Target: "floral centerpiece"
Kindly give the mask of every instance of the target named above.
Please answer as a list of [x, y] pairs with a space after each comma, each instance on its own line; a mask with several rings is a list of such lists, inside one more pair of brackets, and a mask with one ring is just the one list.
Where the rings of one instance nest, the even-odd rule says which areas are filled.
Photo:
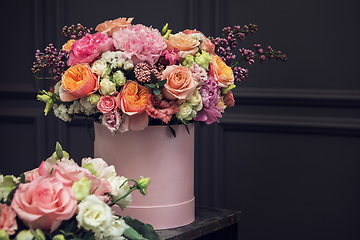
[[186, 124], [196, 121], [208, 125], [219, 121], [226, 107], [234, 106], [232, 91], [236, 83], [248, 78], [248, 70], [239, 66], [242, 61], [252, 64], [256, 61], [262, 63], [267, 59], [286, 60], [286, 56], [279, 51], [274, 51], [270, 46], [264, 49], [256, 43], [253, 50], [238, 47], [238, 43], [243, 41], [247, 35], [256, 31], [258, 26], [252, 24], [224, 28], [222, 37], [207, 37], [200, 31], [187, 29], [181, 32], [172, 34], [167, 25], [161, 30], [139, 24], [132, 25], [133, 18], [120, 18], [102, 23], [95, 28], [95, 32], [79, 24], [63, 28], [63, 35], [71, 39], [58, 50], [52, 43], [46, 47], [44, 52], [37, 50], [32, 72], [36, 73], [47, 67], [54, 83], [48, 91], [42, 89], [37, 98], [46, 103], [45, 116], [52, 108], [55, 116], [66, 122], [78, 115], [94, 118], [96, 122], [100, 122], [113, 133], [144, 129], [149, 125], [162, 125]]
[[[73, 160], [69, 158], [69, 154], [62, 149], [59, 143], [53, 155], [41, 163], [39, 167], [24, 173], [19, 178], [11, 175], [4, 176], [0, 174], [0, 240], [8, 239], [29, 240], [33, 239], [40, 240], [51, 239], [55, 240], [80, 239], [160, 239], [150, 224], [141, 223], [135, 219], [114, 215], [111, 208], [115, 203], [123, 209], [129, 206], [132, 200], [131, 191], [138, 190], [145, 196], [150, 179], [142, 177], [137, 181], [122, 176], [118, 176], [113, 165], [109, 166], [102, 158], [83, 158], [81, 167]], [[129, 186], [128, 181], [133, 181], [135, 185]]]

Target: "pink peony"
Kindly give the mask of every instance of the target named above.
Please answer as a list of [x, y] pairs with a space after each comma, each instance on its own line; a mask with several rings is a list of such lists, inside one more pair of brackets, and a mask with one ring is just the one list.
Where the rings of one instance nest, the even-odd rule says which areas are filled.
[[132, 60], [135, 64], [141, 62], [147, 62], [152, 66], [157, 62], [161, 54], [167, 47], [165, 39], [161, 36], [160, 32], [156, 29], [139, 24], [137, 25], [128, 26], [126, 29], [121, 29], [113, 33], [113, 39], [115, 48], [122, 51], [121, 58], [127, 58]]
[[74, 42], [71, 49], [68, 61], [67, 60], [67, 65], [70, 66], [80, 63], [91, 63], [92, 61], [103, 53], [109, 51], [113, 49], [113, 40], [108, 37], [106, 33], [98, 32], [94, 34], [87, 34], [82, 38]]
[[159, 119], [163, 121], [163, 122], [167, 124], [171, 119], [172, 115], [178, 112], [179, 110], [177, 103], [174, 101], [165, 101], [167, 100], [158, 101], [154, 99], [153, 95], [149, 95], [147, 100], [148, 102], [146, 110], [147, 114], [151, 117], [155, 119]]
[[117, 107], [116, 103], [115, 98], [114, 96], [104, 95], [105, 96], [101, 96], [98, 103], [97, 104], [97, 108], [103, 113], [107, 113], [111, 111]]
[[41, 176], [29, 183], [20, 184], [14, 195], [11, 205], [12, 208], [23, 221], [34, 229], [38, 228], [44, 230], [48, 229], [52, 232], [58, 228], [63, 220], [69, 219], [73, 216], [77, 209], [77, 202], [74, 193], [70, 187], [66, 187], [63, 183], [56, 178], [52, 177]]
[[12, 235], [14, 234], [18, 227], [16, 220], [16, 214], [10, 207], [5, 204], [0, 204], [0, 230], [5, 230], [5, 231], [8, 235]]
[[207, 74], [206, 70], [198, 65], [199, 64], [194, 63], [193, 64], [190, 68], [193, 78], [201, 85], [203, 82], [207, 80]]

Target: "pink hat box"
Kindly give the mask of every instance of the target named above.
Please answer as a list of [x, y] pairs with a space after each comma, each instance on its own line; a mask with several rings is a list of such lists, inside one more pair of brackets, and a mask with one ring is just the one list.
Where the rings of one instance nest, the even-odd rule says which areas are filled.
[[164, 125], [160, 126], [149, 126], [141, 131], [130, 131], [122, 133], [118, 133], [113, 136], [107, 128], [98, 123], [94, 123], [95, 130], [94, 157], [102, 158], [110, 165], [114, 165], [118, 175], [128, 178], [138, 180], [140, 176], [146, 177], [150, 177], [150, 183], [148, 187], [146, 196], [141, 195], [138, 190], [132, 193], [132, 204], [122, 211], [117, 205], [113, 206], [116, 214], [123, 216], [129, 215], [131, 217], [152, 225], [156, 230], [174, 228], [189, 224], [195, 220], [194, 173], [194, 124], [188, 124], [189, 134], [184, 125], [176, 125], [172, 126], [176, 133], [176, 137], [173, 136], [168, 126]]

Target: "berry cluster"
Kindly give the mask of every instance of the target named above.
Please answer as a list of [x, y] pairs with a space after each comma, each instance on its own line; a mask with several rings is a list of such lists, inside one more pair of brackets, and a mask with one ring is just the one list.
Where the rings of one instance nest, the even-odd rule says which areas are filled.
[[250, 33], [254, 33], [257, 29], [257, 25], [249, 24], [241, 28], [240, 26], [234, 26], [234, 28], [229, 27], [225, 27], [222, 32], [223, 32], [222, 38], [218, 37], [211, 40], [214, 44], [217, 53], [228, 66], [232, 67], [234, 74], [235, 81], [241, 81], [246, 79], [248, 75], [248, 70], [237, 66], [241, 61], [245, 61], [251, 65], [256, 60], [262, 63], [267, 59], [271, 60], [271, 59], [275, 58], [277, 60], [286, 61], [287, 59], [285, 54], [283, 54], [279, 51], [274, 51], [269, 45], [266, 50], [262, 49], [260, 44], [254, 44], [254, 50], [242, 48], [238, 49], [240, 53], [240, 57], [238, 61], [234, 63], [236, 56], [234, 52], [237, 46], [238, 42], [242, 42]]
[[75, 25], [68, 26], [64, 26], [62, 30], [62, 34], [66, 37], [77, 40], [85, 36], [86, 34], [91, 33], [91, 31], [94, 29], [85, 27], [79, 23], [75, 26]]
[[66, 66], [66, 64], [65, 64], [67, 52], [63, 50], [59, 50], [59, 51], [52, 45], [54, 44], [50, 44], [45, 48], [45, 52], [43, 53], [38, 49], [35, 54], [36, 62], [33, 62], [33, 66], [31, 69], [34, 74], [39, 72], [43, 69], [47, 67], [49, 68], [49, 73], [55, 81], [56, 82], [60, 80], [63, 73], [64, 73]]

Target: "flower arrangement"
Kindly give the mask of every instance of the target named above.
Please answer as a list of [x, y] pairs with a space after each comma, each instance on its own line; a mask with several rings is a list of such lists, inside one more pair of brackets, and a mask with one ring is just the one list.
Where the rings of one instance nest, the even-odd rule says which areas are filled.
[[[0, 240], [10, 239], [25, 240], [37, 239], [35, 240], [96, 239], [159, 239], [152, 226], [131, 218], [114, 215], [110, 207], [116, 204], [123, 209], [129, 206], [132, 200], [131, 191], [138, 190], [145, 196], [150, 179], [141, 177], [138, 181], [117, 175], [114, 166], [109, 166], [102, 158], [83, 158], [81, 167], [73, 160], [69, 158], [69, 154], [63, 150], [57, 142], [56, 149], [53, 155], [41, 163], [39, 167], [24, 173], [19, 177], [8, 175], [4, 176], [0, 174]], [[133, 181], [135, 185], [129, 186], [128, 181]]]
[[[161, 31], [140, 24], [132, 25], [133, 18], [119, 18], [99, 24], [94, 31], [79, 24], [63, 28], [63, 35], [71, 39], [58, 50], [51, 44], [45, 48], [45, 53], [37, 50], [32, 72], [37, 73], [47, 67], [54, 83], [49, 91], [41, 90], [36, 98], [46, 103], [45, 116], [52, 108], [55, 116], [66, 122], [78, 115], [94, 118], [96, 122], [100, 122], [113, 133], [144, 129], [149, 125], [168, 124], [166, 125], [185, 124], [196, 121], [209, 125], [219, 121], [226, 107], [234, 106], [234, 98], [231, 91], [237, 83], [247, 78], [248, 70], [239, 66], [242, 61], [252, 64], [256, 61], [262, 63], [267, 59], [286, 61], [286, 56], [279, 51], [274, 51], [270, 46], [264, 49], [256, 43], [253, 50], [238, 47], [238, 43], [243, 41], [246, 36], [257, 31], [257, 26], [253, 24], [224, 28], [222, 37], [207, 37], [199, 31], [188, 29], [172, 35], [167, 23]], [[234, 53], [237, 48], [239, 57]]]

